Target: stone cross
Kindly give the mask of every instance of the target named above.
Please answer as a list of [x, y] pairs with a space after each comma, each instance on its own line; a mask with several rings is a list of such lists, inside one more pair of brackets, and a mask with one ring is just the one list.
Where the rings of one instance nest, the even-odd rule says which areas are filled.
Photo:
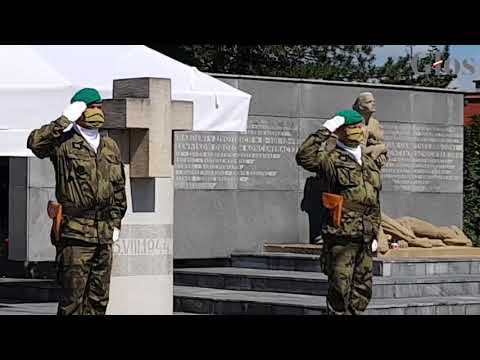
[[130, 178], [159, 177], [173, 177], [172, 154], [172, 133], [174, 129], [191, 130], [193, 126], [193, 103], [185, 101], [171, 101], [171, 83], [169, 79], [151, 78], [136, 78], [130, 79], [113, 80], [113, 99], [104, 101], [103, 107], [106, 117], [105, 129], [114, 130], [108, 132], [120, 144], [123, 156], [125, 162], [130, 164]]

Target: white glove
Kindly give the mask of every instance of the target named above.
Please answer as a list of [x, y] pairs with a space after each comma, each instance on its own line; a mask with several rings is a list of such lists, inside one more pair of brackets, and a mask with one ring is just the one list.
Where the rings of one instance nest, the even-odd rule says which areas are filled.
[[85, 103], [80, 101], [73, 103], [66, 107], [62, 115], [66, 117], [66, 118], [72, 122], [73, 122], [79, 119], [84, 111], [85, 111], [87, 107]]
[[113, 231], [113, 242], [114, 242], [118, 241], [120, 235], [120, 231], [119, 229], [115, 227]]
[[326, 121], [323, 125], [326, 128], [331, 132], [333, 133], [345, 123], [345, 118], [337, 115], [337, 116], [334, 117]]
[[377, 240], [375, 238], [372, 243], [372, 252], [375, 252], [377, 250], [378, 246]]

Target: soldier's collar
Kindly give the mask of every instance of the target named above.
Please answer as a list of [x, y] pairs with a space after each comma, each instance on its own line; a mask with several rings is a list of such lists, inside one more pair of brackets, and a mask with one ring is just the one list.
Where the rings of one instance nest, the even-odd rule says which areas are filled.
[[[349, 157], [359, 165], [363, 165], [363, 159], [364, 151], [362, 151], [362, 149], [360, 145], [356, 148], [355, 149], [351, 149], [341, 142], [337, 140], [336, 149], [342, 154]], [[358, 163], [361, 162], [362, 164]]]
[[[93, 148], [84, 137], [80, 132], [77, 127], [78, 126], [73, 126], [73, 130], [74, 130], [77, 137], [73, 142], [73, 147], [80, 149], [82, 145], [95, 154], [96, 154], [95, 150]], [[100, 133], [100, 143], [99, 148], [100, 150], [100, 146], [102, 143], [102, 137]]]

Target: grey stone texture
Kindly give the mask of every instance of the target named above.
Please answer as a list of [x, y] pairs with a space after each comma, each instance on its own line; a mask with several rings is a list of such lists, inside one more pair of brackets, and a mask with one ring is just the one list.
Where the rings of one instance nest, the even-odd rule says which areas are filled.
[[252, 115], [279, 116], [286, 117], [294, 117], [298, 114], [299, 102], [299, 85], [294, 82], [276, 82], [259, 80], [255, 81], [244, 79], [239, 79], [239, 89], [246, 92], [252, 96], [249, 113]]
[[455, 225], [461, 227], [463, 226], [463, 195], [455, 193], [423, 193], [401, 192], [393, 192], [383, 191], [381, 195], [381, 201], [382, 211], [389, 216], [394, 218], [398, 217], [407, 216], [416, 217], [432, 223], [436, 225], [446, 225], [444, 226]]
[[294, 119], [263, 116], [250, 116], [249, 120], [248, 131], [244, 133], [214, 132], [184, 132], [176, 131], [175, 136], [175, 180], [176, 189], [204, 190], [294, 190], [298, 188], [298, 168], [294, 156], [298, 147], [298, 122]]
[[132, 207], [133, 212], [155, 212], [155, 178], [132, 178], [130, 182], [132, 198]]
[[18, 187], [28, 187], [28, 158], [22, 157], [11, 157], [9, 160], [9, 186]]
[[[244, 291], [216, 289], [187, 286], [174, 286], [175, 312], [189, 312], [206, 313], [218, 315], [237, 315], [248, 314], [271, 315], [324, 315], [326, 308], [325, 297], [321, 296], [267, 292]], [[441, 298], [433, 297], [398, 299], [373, 299], [364, 315], [471, 315], [480, 313], [480, 298], [473, 296], [446, 296]]]
[[[174, 279], [175, 285], [184, 286], [193, 286], [229, 290], [239, 290], [313, 295], [326, 296], [328, 287], [326, 276], [319, 272], [309, 272], [226, 267], [224, 268], [198, 268], [176, 269]], [[410, 276], [404, 277], [374, 277], [373, 299], [404, 299], [438, 297], [475, 296], [480, 297], [480, 276], [465, 275], [461, 276], [452, 276], [445, 275], [425, 277]]]
[[295, 154], [298, 148], [298, 121], [294, 119], [253, 116], [249, 116], [249, 129], [246, 134], [239, 134], [238, 140], [239, 162], [242, 167], [239, 173], [239, 189], [246, 190], [294, 190], [298, 189], [298, 167], [295, 160]]
[[296, 206], [289, 206], [297, 203], [297, 191], [214, 191], [202, 190], [198, 191], [176, 190], [174, 200], [174, 254], [175, 258], [191, 258], [228, 257], [233, 249], [256, 251], [262, 250], [263, 243], [270, 242], [287, 243], [297, 236], [297, 211]]
[[358, 94], [366, 90], [364, 87], [340, 86], [335, 86], [323, 84], [315, 84], [299, 84], [300, 92], [300, 102], [299, 116], [303, 118], [317, 118], [326, 119], [331, 117], [338, 111], [345, 108], [351, 108]]
[[239, 79], [231, 78], [222, 78], [218, 79], [225, 83], [233, 87], [238, 88], [239, 84]]
[[154, 275], [168, 275], [172, 274], [172, 255], [173, 249], [172, 228], [172, 224], [152, 224], [150, 225], [123, 225], [120, 235], [120, 239], [113, 244], [113, 253], [112, 276], [131, 276]]
[[9, 241], [9, 259], [14, 260], [24, 260], [27, 255], [27, 248], [26, 244], [27, 234], [27, 208], [28, 204], [27, 199], [27, 188], [25, 187], [13, 186], [10, 182], [9, 197], [9, 239], [15, 239], [15, 241]]
[[53, 166], [49, 158], [44, 159], [32, 158], [28, 158], [28, 183], [29, 187], [38, 188], [51, 188], [55, 187], [55, 175]]

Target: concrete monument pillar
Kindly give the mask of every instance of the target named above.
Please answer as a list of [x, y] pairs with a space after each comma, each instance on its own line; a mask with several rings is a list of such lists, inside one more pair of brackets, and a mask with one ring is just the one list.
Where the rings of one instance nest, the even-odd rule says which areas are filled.
[[113, 246], [113, 262], [110, 292], [110, 301], [106, 314], [151, 314], [164, 315], [173, 313], [173, 192], [172, 133], [175, 128], [191, 129], [193, 121], [193, 103], [172, 101], [170, 79], [139, 78], [135, 79], [114, 80], [113, 99], [104, 101], [104, 109], [107, 121], [104, 128], [119, 143], [126, 169], [128, 211], [122, 223], [120, 238]]

